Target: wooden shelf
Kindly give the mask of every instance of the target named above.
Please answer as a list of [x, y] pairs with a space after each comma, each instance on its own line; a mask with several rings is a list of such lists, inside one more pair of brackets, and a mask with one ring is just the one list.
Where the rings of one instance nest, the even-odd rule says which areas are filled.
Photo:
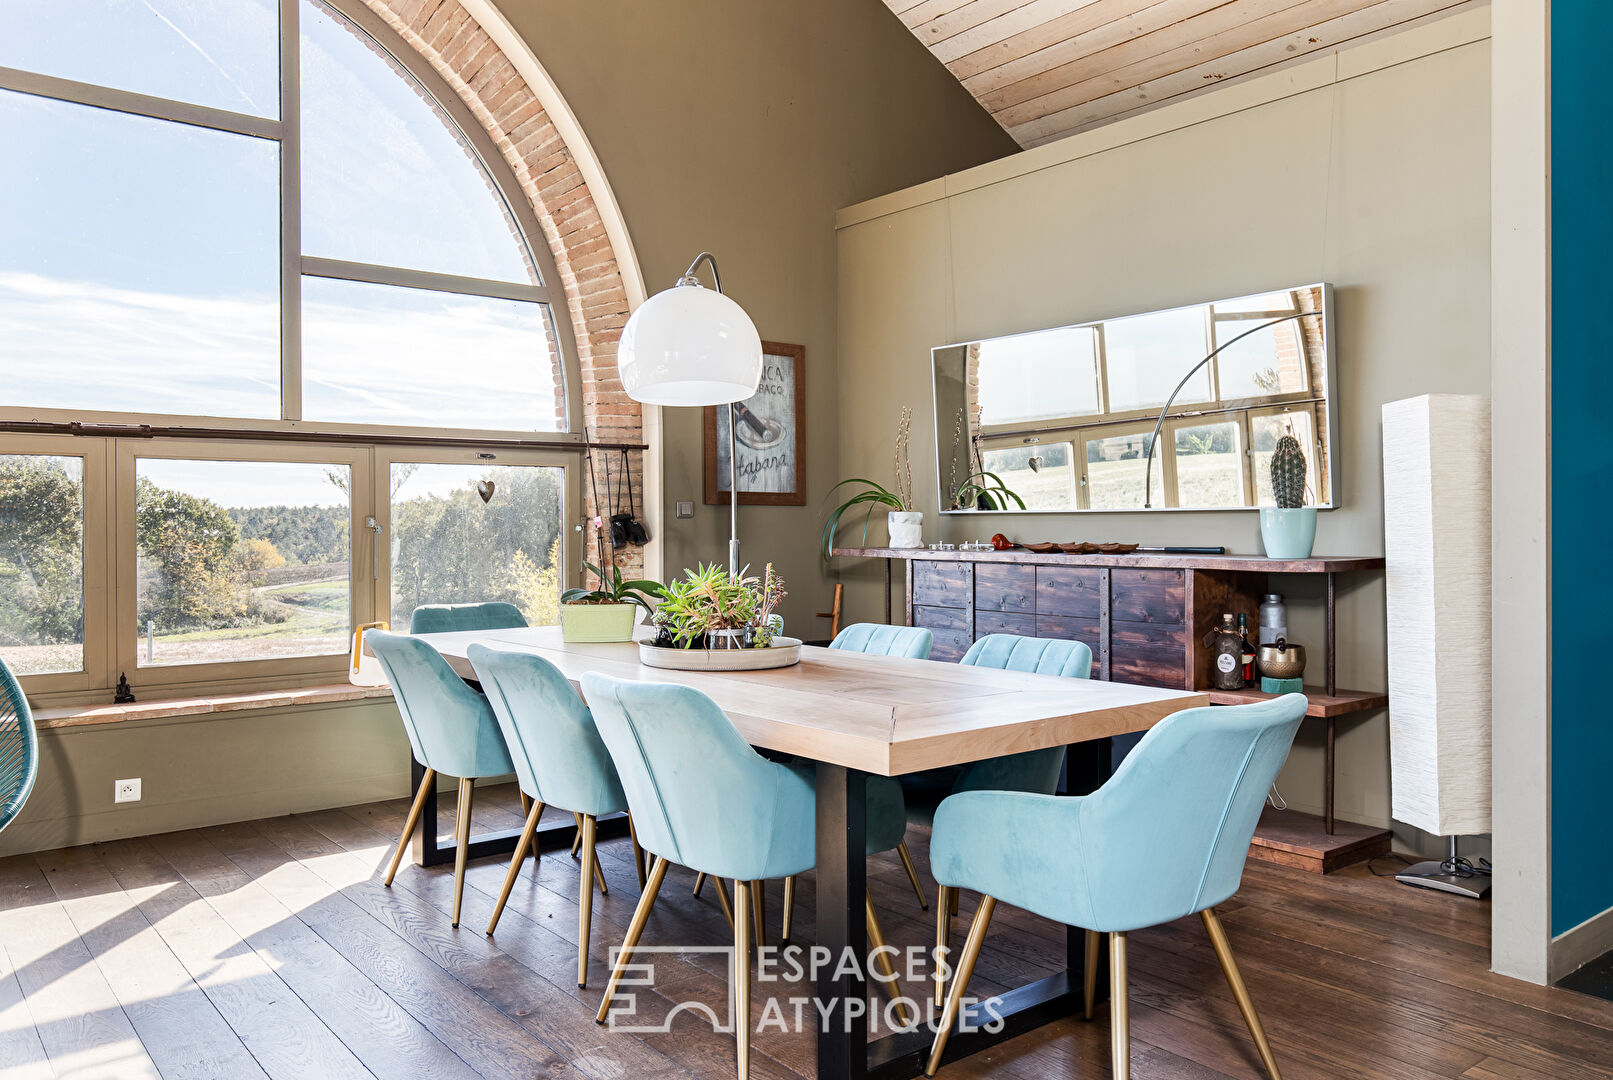
[[1086, 555], [1055, 553], [1041, 554], [1022, 549], [980, 551], [876, 548], [834, 548], [836, 556], [916, 560], [1019, 563], [1029, 565], [1052, 565], [1220, 570], [1259, 573], [1333, 573], [1384, 569], [1384, 559], [1380, 556], [1316, 556], [1301, 560], [1282, 560], [1250, 555], [1201, 555], [1142, 552], [1123, 555]]
[[[1387, 692], [1381, 692], [1340, 689], [1331, 695], [1325, 693], [1322, 687], [1307, 685], [1303, 690], [1309, 701], [1307, 715], [1313, 717], [1332, 718], [1356, 712], [1386, 708], [1388, 703]], [[1237, 690], [1210, 689], [1206, 691], [1213, 705], [1237, 705], [1269, 700], [1277, 696], [1252, 688]]]
[[1392, 834], [1389, 830], [1345, 821], [1335, 821], [1335, 833], [1326, 833], [1323, 818], [1293, 810], [1279, 811], [1267, 805], [1263, 810], [1249, 850], [1249, 856], [1254, 859], [1318, 873], [1325, 873], [1391, 852]]

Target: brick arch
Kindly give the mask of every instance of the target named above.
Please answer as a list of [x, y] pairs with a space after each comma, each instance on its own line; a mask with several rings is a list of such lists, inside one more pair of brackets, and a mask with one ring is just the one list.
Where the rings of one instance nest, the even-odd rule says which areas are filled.
[[[584, 420], [589, 436], [604, 441], [642, 442], [646, 432], [642, 407], [623, 392], [616, 364], [617, 345], [634, 301], [643, 297], [631, 251], [617, 252], [626, 235], [619, 227], [616, 241], [600, 207], [615, 208], [607, 192], [593, 191], [577, 156], [536, 91], [482, 23], [458, 0], [364, 0], [365, 4], [431, 65], [480, 121], [513, 172], [542, 227], [564, 291], [577, 352]], [[645, 464], [642, 454], [634, 454], [634, 497], [643, 514], [653, 511], [645, 502]], [[644, 570], [643, 552], [633, 547], [617, 560], [625, 569]], [[592, 495], [585, 482], [584, 496], [593, 515]]]

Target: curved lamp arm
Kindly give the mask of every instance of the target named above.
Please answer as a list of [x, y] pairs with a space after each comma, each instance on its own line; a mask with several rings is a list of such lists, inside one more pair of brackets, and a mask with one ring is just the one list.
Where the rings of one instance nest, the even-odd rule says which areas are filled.
[[[730, 502], [729, 572], [731, 577], [738, 578], [741, 570], [739, 563], [739, 541], [737, 531], [738, 482], [736, 433], [737, 419], [735, 404], [731, 402], [727, 407], [729, 415]], [[696, 272], [703, 261], [710, 267], [716, 292], [723, 294], [717, 261], [711, 252], [703, 251], [698, 254], [674, 286], [701, 286]]]
[[676, 281], [675, 286], [700, 285], [696, 272], [701, 263], [705, 262], [710, 266], [716, 292], [723, 293], [717, 262], [713, 254], [708, 251], [701, 251], [691, 263], [682, 276]]
[[1169, 396], [1156, 421], [1149, 443], [1145, 468], [1145, 496], [1144, 509], [1151, 508], [1151, 464], [1160, 431], [1169, 409], [1175, 398], [1191, 378], [1222, 351], [1244, 338], [1276, 324], [1314, 316], [1319, 317], [1324, 313], [1318, 311], [1298, 313], [1270, 320], [1241, 333], [1217, 347], [1189, 370], [1178, 383]]

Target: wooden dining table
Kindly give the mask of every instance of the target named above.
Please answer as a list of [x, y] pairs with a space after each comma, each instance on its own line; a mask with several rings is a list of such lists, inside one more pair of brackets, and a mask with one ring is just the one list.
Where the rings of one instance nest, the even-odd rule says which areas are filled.
[[[1210, 703], [1207, 694], [802, 646], [799, 665], [755, 672], [673, 671], [641, 665], [637, 643], [567, 643], [555, 626], [418, 635], [441, 653], [460, 676], [476, 681], [466, 650], [475, 641], [492, 648], [535, 653], [550, 661], [575, 685], [587, 671], [622, 679], [684, 684], [710, 695], [752, 746], [815, 761], [817, 790], [816, 941], [835, 955], [866, 956], [864, 774], [894, 776], [1060, 745], [1068, 746], [1064, 794], [1084, 794], [1097, 788], [1113, 772], [1112, 737], [1144, 731], [1173, 712]], [[869, 1041], [866, 1014], [838, 1003], [867, 1002], [865, 974], [836, 963], [820, 971], [816, 996], [836, 1022], [819, 1025], [816, 1074], [824, 1080], [893, 1080], [921, 1075], [932, 1035], [925, 1025]], [[1084, 932], [1068, 929], [1065, 970], [1004, 994], [949, 1042], [947, 1059], [966, 1056], [1083, 1008]], [[473, 843], [472, 856], [507, 850], [505, 836]], [[417, 859], [434, 862], [435, 826], [420, 829], [431, 849], [416, 848]], [[1107, 993], [1106, 965], [1100, 957], [1099, 997]]]

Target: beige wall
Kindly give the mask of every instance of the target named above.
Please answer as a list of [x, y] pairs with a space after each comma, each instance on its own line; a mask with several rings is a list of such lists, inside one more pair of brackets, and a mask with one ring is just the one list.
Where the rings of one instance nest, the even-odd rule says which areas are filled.
[[[498, 5], [558, 84], [600, 158], [626, 219], [649, 293], [667, 288], [702, 248], [717, 254], [726, 291], [745, 307], [765, 339], [805, 345], [807, 362], [807, 506], [740, 508], [742, 559], [758, 567], [771, 559], [792, 592], [783, 610], [793, 629], [812, 635], [828, 628], [810, 614], [827, 607], [828, 586], [815, 551], [823, 496], [839, 476], [837, 310], [834, 212], [841, 206], [1013, 152], [1014, 144], [882, 4], [865, 0], [818, 0], [812, 3], [745, 0], [680, 0], [676, 3], [552, 0], [498, 0]], [[663, 554], [666, 575], [703, 561], [726, 561], [728, 526], [727, 508], [703, 505], [702, 410], [664, 409]], [[675, 520], [672, 505], [680, 499], [696, 503], [693, 520]]]
[[[1489, 54], [1487, 11], [1475, 11], [1320, 60], [842, 212], [840, 236], [841, 336], [840, 435], [842, 472], [886, 474], [899, 407], [913, 405], [915, 476], [929, 539], [983, 539], [996, 530], [1024, 539], [1081, 539], [1222, 545], [1239, 554], [1261, 551], [1254, 512], [937, 517], [928, 351], [933, 345], [1133, 313], [1322, 280], [1336, 285], [1342, 507], [1321, 513], [1315, 550], [1325, 553], [1382, 553], [1380, 405], [1431, 391], [1482, 393], [1489, 390]], [[1342, 817], [1389, 825], [1388, 724], [1380, 712], [1340, 724], [1338, 809]], [[1369, 576], [1342, 584], [1338, 675], [1341, 686], [1380, 688], [1386, 684], [1382, 579]], [[1292, 804], [1308, 811], [1320, 808], [1322, 725], [1306, 724], [1280, 785]], [[1315, 647], [1321, 640], [1320, 582], [1288, 578], [1273, 581], [1289, 598], [1296, 637]], [[840, 564], [854, 619], [880, 616], [877, 566]]]
[[[745, 559], [776, 562], [792, 589], [785, 616], [806, 633], [827, 628], [810, 614], [827, 604], [827, 585], [815, 551], [820, 504], [838, 472], [835, 208], [1010, 152], [1014, 144], [882, 4], [868, 0], [631, 2], [627, 0], [499, 0], [498, 5], [565, 96], [608, 174], [651, 293], [666, 288], [703, 247], [718, 254], [727, 290], [749, 311], [765, 338], [806, 345], [808, 367], [808, 507], [741, 507]], [[407, 792], [408, 747], [390, 702], [103, 726], [43, 736], [40, 781], [23, 817], [0, 837], [0, 855], [398, 796]], [[665, 416], [664, 558], [667, 571], [726, 556], [727, 510], [703, 505], [700, 410], [669, 410]], [[144, 779], [143, 802], [114, 807], [111, 782], [134, 775]], [[673, 520], [672, 501], [694, 500], [694, 520]]]

